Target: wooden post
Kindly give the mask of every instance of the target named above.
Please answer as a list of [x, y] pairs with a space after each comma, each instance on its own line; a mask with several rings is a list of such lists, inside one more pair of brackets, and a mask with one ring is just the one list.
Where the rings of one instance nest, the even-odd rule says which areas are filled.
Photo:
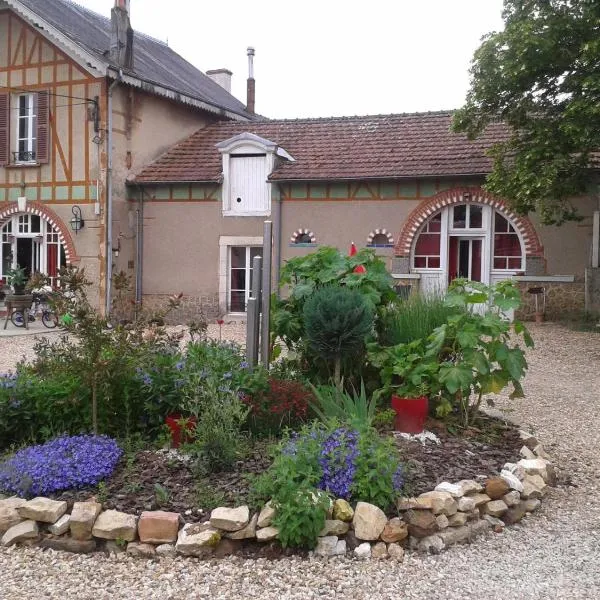
[[259, 347], [260, 323], [261, 293], [262, 259], [259, 255], [253, 258], [252, 271], [252, 275], [251, 296], [248, 301], [247, 312], [247, 330], [246, 351], [247, 361], [251, 367], [255, 367], [258, 361]]

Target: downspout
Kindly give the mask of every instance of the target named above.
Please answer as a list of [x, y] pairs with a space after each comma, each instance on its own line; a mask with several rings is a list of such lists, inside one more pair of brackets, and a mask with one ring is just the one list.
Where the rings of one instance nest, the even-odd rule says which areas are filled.
[[112, 249], [113, 247], [112, 237], [113, 231], [113, 90], [119, 84], [122, 79], [122, 70], [119, 69], [118, 75], [114, 82], [108, 87], [107, 102], [108, 121], [107, 126], [107, 201], [106, 220], [107, 224], [106, 231], [106, 283], [105, 306], [106, 316], [110, 315], [112, 306], [112, 285], [113, 263]]
[[281, 249], [282, 227], [282, 209], [281, 194], [278, 185], [271, 183], [271, 186], [275, 185], [276, 193], [274, 194], [275, 204], [273, 212], [273, 243], [275, 251], [275, 259], [273, 263], [273, 271], [274, 291], [278, 298], [280, 294], [279, 285], [281, 261]]
[[135, 290], [136, 318], [142, 304], [143, 292], [143, 246], [144, 224], [144, 201], [143, 196], [144, 192], [142, 187], [138, 185], [139, 195], [138, 204], [138, 208], [136, 212], [137, 219], [136, 244], [136, 286]]

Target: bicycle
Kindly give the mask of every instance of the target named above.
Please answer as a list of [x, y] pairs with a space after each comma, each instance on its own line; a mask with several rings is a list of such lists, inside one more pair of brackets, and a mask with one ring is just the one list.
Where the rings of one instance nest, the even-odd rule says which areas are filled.
[[[43, 325], [49, 329], [53, 329], [57, 327], [59, 321], [58, 317], [48, 304], [48, 297], [46, 294], [33, 292], [32, 306], [29, 310], [28, 315], [28, 321], [31, 322], [35, 321], [35, 316], [41, 312], [41, 320]], [[25, 327], [24, 313], [18, 310], [12, 313], [11, 317], [11, 321], [15, 327]]]

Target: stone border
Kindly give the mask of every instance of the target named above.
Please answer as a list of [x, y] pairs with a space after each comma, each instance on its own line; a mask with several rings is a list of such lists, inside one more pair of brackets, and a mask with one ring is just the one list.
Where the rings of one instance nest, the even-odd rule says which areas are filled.
[[[547, 454], [534, 436], [521, 430], [523, 444], [520, 462], [505, 464], [499, 476], [490, 477], [481, 483], [474, 480], [464, 480], [456, 483], [444, 482], [431, 491], [414, 498], [399, 498], [397, 502], [399, 516], [388, 520], [381, 508], [359, 501], [354, 508], [345, 500], [339, 499], [332, 503], [313, 555], [323, 557], [352, 555], [358, 559], [375, 558], [403, 559], [405, 547], [415, 551], [437, 553], [456, 543], [468, 543], [477, 535], [489, 529], [500, 533], [505, 526], [519, 522], [525, 515], [538, 509], [549, 485], [556, 485], [556, 474]], [[124, 551], [133, 556], [148, 558], [159, 556], [174, 557], [178, 555], [204, 558], [221, 557], [235, 553], [245, 540], [260, 544], [277, 540], [278, 530], [271, 524], [276, 511], [267, 503], [259, 513], [251, 514], [248, 506], [232, 508], [221, 507], [213, 510], [209, 522], [183, 525], [180, 514], [161, 511], [147, 511], [138, 516], [111, 510], [102, 511], [102, 505], [94, 501], [74, 503], [71, 513], [67, 515], [67, 502], [41, 498], [28, 500], [13, 497], [0, 501], [0, 546], [22, 544], [86, 554], [98, 550], [117, 553]]]

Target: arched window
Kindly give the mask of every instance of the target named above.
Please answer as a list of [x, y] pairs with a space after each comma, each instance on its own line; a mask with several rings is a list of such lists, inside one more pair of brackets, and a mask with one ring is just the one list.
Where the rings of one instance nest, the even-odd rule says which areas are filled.
[[316, 243], [316, 238], [315, 234], [311, 230], [300, 228], [294, 232], [290, 239], [290, 245], [312, 245]]
[[493, 260], [493, 268], [499, 270], [523, 270], [523, 251], [520, 239], [514, 227], [506, 218], [496, 211], [494, 217]]
[[393, 247], [394, 243], [394, 239], [392, 235], [385, 229], [379, 229], [379, 228], [372, 231], [369, 235], [367, 239], [367, 247]]
[[440, 268], [441, 232], [441, 213], [439, 213], [426, 222], [416, 242], [414, 254], [414, 268]]

